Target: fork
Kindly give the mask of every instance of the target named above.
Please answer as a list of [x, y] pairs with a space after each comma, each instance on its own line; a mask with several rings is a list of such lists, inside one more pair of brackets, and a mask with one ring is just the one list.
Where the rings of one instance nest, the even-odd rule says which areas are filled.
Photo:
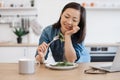
[[[48, 43], [48, 45], [49, 45], [56, 40], [60, 39], [59, 38], [59, 35], [58, 35], [54, 37], [53, 40]], [[46, 64], [46, 62], [44, 58], [43, 59], [43, 63]], [[40, 66], [40, 63], [37, 64]], [[49, 50], [49, 47], [48, 48]]]
[[59, 39], [59, 35], [58, 35], [54, 37], [52, 41], [50, 41], [49, 45], [56, 40]]

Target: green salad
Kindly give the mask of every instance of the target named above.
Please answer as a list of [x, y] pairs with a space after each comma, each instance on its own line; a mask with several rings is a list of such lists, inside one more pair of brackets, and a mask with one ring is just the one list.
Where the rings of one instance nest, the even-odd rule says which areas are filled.
[[64, 41], [64, 37], [62, 33], [60, 31], [59, 36], [60, 41]]
[[53, 66], [74, 66], [73, 63], [67, 62], [56, 62], [58, 63], [54, 65], [50, 65]]

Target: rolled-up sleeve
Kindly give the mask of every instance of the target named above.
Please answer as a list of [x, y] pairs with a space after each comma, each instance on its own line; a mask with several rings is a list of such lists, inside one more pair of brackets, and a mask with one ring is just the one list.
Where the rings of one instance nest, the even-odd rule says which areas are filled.
[[79, 63], [86, 62], [90, 62], [90, 55], [86, 48], [85, 47], [81, 42], [81, 44], [75, 43], [77, 44], [73, 44], [74, 48], [76, 52], [77, 58], [76, 62]]

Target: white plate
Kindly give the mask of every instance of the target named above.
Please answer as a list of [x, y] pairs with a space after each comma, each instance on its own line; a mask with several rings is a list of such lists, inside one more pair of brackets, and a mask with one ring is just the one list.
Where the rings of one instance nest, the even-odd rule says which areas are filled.
[[47, 64], [45, 65], [47, 68], [59, 70], [66, 70], [73, 69], [78, 67], [78, 64], [74, 63], [73, 62], [73, 66], [50, 66], [54, 64]]

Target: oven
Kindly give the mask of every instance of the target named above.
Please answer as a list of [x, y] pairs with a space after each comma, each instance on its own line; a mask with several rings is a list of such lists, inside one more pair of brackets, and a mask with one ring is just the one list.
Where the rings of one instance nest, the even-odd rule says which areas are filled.
[[112, 46], [108, 47], [100, 46], [101, 47], [98, 46], [96, 47], [87, 47], [88, 51], [90, 52], [91, 58], [91, 62], [109, 62], [113, 61], [115, 55], [118, 47], [110, 47]]

